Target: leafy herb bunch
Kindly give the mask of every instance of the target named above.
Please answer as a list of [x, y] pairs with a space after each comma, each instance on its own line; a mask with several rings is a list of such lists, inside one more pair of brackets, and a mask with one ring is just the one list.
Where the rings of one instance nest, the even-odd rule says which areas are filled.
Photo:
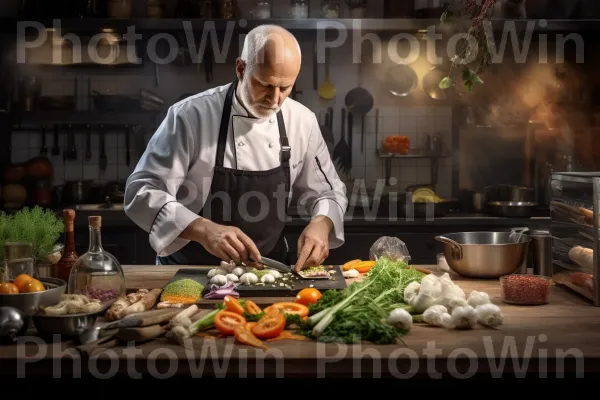
[[41, 260], [49, 255], [64, 229], [64, 223], [56, 217], [54, 213], [50, 210], [36, 206], [32, 208], [26, 207], [12, 215], [2, 212], [0, 214], [0, 260], [4, 261], [5, 253], [4, 251], [6, 242], [22, 242], [31, 244], [33, 252], [33, 256], [34, 262]]
[[[491, 19], [493, 9], [498, 0], [481, 0], [480, 4], [475, 0], [459, 0], [461, 3], [456, 15], [450, 10], [457, 0], [453, 0], [449, 7], [442, 15], [440, 19], [442, 25], [457, 26], [461, 24], [458, 22], [466, 16], [470, 22], [467, 34], [470, 40], [463, 40], [458, 43], [457, 48], [457, 52], [451, 60], [452, 64], [450, 71], [447, 76], [440, 81], [439, 86], [442, 89], [447, 89], [453, 87], [457, 83], [451, 78], [451, 73], [454, 67], [461, 68], [463, 84], [471, 92], [475, 84], [483, 84], [483, 80], [479, 76], [491, 63], [492, 57], [490, 49], [491, 42], [486, 35], [485, 22]], [[460, 35], [465, 32], [461, 28]], [[470, 57], [474, 60], [469, 61]]]

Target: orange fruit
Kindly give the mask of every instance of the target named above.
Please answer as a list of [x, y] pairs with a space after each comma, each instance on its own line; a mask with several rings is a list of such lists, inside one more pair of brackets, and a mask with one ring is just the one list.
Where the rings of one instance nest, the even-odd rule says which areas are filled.
[[21, 274], [16, 277], [13, 283], [17, 288], [18, 288], [19, 292], [25, 292], [27, 291], [27, 287], [29, 283], [33, 278], [29, 275], [25, 274]]
[[12, 283], [8, 282], [2, 282], [4, 283], [0, 283], [0, 294], [18, 294], [19, 292], [17, 286]]
[[26, 292], [40, 292], [45, 290], [45, 288], [41, 282], [39, 280], [35, 279], [31, 279], [27, 285]]

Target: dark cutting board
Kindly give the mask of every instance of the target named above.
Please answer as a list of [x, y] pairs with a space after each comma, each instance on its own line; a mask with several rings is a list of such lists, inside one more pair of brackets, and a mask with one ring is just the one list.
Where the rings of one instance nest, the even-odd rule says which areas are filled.
[[[345, 279], [340, 266], [332, 266], [336, 273], [331, 275], [331, 279], [317, 279], [313, 280], [309, 279], [293, 279], [293, 284], [292, 288], [278, 286], [274, 287], [267, 283], [263, 286], [259, 286], [239, 284], [236, 289], [241, 297], [294, 297], [304, 288], [312, 287], [317, 289], [322, 292], [333, 289], [342, 290], [347, 287]], [[209, 270], [187, 269], [183, 268], [178, 270], [168, 283], [182, 279], [188, 278], [197, 281], [205, 286], [205, 293], [209, 291], [211, 285], [207, 276]]]

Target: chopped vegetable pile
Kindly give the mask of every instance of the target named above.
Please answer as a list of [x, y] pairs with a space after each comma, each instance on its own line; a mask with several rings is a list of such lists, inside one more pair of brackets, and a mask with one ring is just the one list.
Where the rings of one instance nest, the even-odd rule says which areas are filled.
[[202, 298], [202, 294], [204, 287], [202, 284], [194, 280], [186, 278], [187, 279], [182, 279], [172, 282], [165, 287], [161, 295], [161, 301], [167, 301], [171, 303], [175, 303], [188, 304], [195, 303], [198, 299]]

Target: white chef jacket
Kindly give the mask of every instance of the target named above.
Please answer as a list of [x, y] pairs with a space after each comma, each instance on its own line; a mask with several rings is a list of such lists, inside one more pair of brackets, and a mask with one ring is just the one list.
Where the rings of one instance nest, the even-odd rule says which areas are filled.
[[[199, 93], [170, 106], [166, 116], [149, 142], [134, 171], [127, 181], [125, 195], [125, 211], [129, 218], [149, 234], [150, 244], [159, 256], [167, 256], [179, 250], [190, 241], [178, 237], [190, 223], [197, 218], [209, 194], [212, 180], [222, 111], [227, 91], [231, 83]], [[305, 204], [312, 218], [323, 214], [331, 219], [334, 227], [329, 238], [329, 248], [337, 248], [344, 243], [344, 217], [347, 207], [346, 187], [339, 178], [320, 130], [316, 116], [311, 110], [290, 98], [286, 98], [281, 109], [291, 150], [290, 169], [290, 185], [295, 197], [309, 199]], [[252, 171], [267, 170], [280, 166], [280, 141], [276, 115], [265, 118], [248, 118], [249, 114], [235, 95], [233, 100], [223, 167]], [[232, 199], [232, 204], [237, 204], [237, 199]]]

